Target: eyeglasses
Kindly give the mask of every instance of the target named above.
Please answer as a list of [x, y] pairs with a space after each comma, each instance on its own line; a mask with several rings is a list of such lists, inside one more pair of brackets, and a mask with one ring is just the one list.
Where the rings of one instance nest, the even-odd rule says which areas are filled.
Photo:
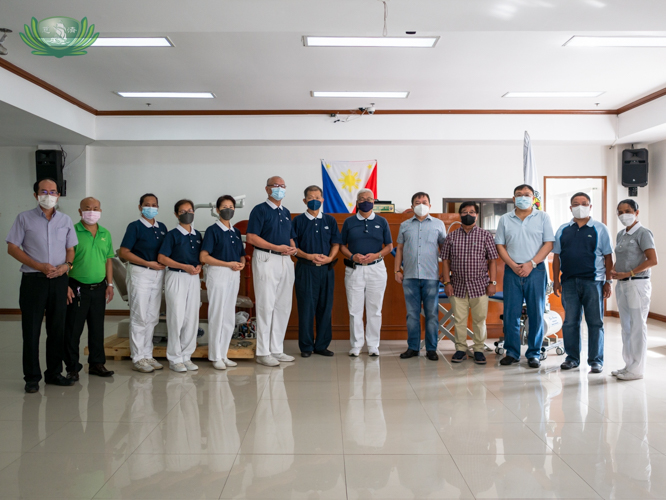
[[187, 213], [190, 214], [194, 214], [194, 211], [192, 210], [182, 210], [178, 212], [178, 215], [182, 215]]
[[473, 216], [477, 215], [476, 212], [461, 212], [460, 214], [461, 216], [468, 215], [475, 215]]
[[266, 186], [268, 187], [281, 188], [285, 189], [286, 187], [286, 185], [284, 184], [270, 184]]
[[374, 203], [375, 202], [374, 198], [360, 198], [356, 201], [361, 202], [370, 202]]
[[59, 194], [57, 190], [45, 191], [47, 190], [40, 190], [38, 194], [41, 195], [45, 195], [56, 196]]

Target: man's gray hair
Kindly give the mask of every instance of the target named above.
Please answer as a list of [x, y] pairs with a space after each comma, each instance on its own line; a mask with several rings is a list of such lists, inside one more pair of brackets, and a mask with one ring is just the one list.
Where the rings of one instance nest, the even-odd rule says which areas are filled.
[[362, 188], [357, 192], [357, 196], [356, 198], [357, 200], [363, 195], [367, 193], [371, 194], [374, 200], [374, 194], [372, 190], [366, 188]]

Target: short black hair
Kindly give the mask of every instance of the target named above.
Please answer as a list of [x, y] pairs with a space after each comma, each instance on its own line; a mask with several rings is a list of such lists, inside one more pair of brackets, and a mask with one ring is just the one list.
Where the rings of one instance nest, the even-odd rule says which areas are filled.
[[34, 183], [33, 188], [35, 194], [38, 194], [39, 190], [39, 184], [44, 181], [50, 181], [56, 184], [56, 188], [58, 192], [59, 195], [60, 193], [60, 187], [55, 179], [51, 178], [44, 178], [39, 180]]
[[314, 191], [319, 191], [322, 195], [323, 197], [323, 192], [321, 188], [319, 186], [315, 185], [309, 185], [304, 191], [304, 198], [307, 198], [308, 193]]
[[573, 203], [573, 201], [576, 197], [583, 196], [590, 202], [591, 202], [591, 199], [589, 195], [583, 192], [578, 192], [571, 197], [570, 203]]
[[236, 205], [236, 202], [234, 198], [230, 195], [223, 195], [218, 198], [216, 204], [216, 208], [219, 209], [221, 204], [225, 201], [231, 201], [235, 209]]
[[527, 184], [522, 184], [513, 189], [515, 190], [513, 192], [515, 196], [516, 191], [523, 190], [521, 189], [527, 188], [531, 191], [534, 196], [534, 192], [535, 194], [533, 187]]
[[464, 208], [469, 207], [474, 207], [475, 210], [477, 214], [480, 212], [480, 208], [478, 204], [476, 202], [470, 201], [464, 201], [460, 206], [458, 212], [460, 214]]
[[635, 200], [631, 199], [626, 199], [621, 201], [618, 203], [617, 210], [622, 204], [626, 204], [631, 207], [633, 211], [637, 211], [639, 209], [639, 205], [638, 204]]
[[143, 205], [144, 202], [146, 198], [150, 197], [154, 197], [156, 199], [156, 203], [159, 205], [158, 199], [157, 196], [151, 193], [147, 193], [140, 197], [140, 206]]
[[187, 199], [182, 199], [178, 201], [177, 201], [174, 206], [174, 214], [178, 214], [179, 209], [182, 205], [186, 204], [190, 204], [191, 205], [193, 210], [194, 210], [194, 204], [191, 200]]
[[425, 196], [426, 197], [427, 197], [429, 205], [431, 203], [430, 198], [428, 194], [424, 192], [418, 192], [414, 194], [411, 199], [411, 203], [413, 206], [415, 199]]

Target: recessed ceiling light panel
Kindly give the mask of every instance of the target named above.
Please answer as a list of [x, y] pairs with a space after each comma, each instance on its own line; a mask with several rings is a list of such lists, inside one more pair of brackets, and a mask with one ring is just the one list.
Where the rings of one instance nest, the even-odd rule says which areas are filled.
[[574, 36], [565, 43], [564, 46], [571, 47], [666, 47], [666, 37], [632, 36]]
[[587, 98], [597, 97], [603, 94], [603, 91], [522, 91], [518, 92], [508, 92], [501, 97], [510, 98], [566, 98], [589, 97]]
[[312, 91], [311, 93], [312, 97], [337, 98], [408, 98], [409, 92], [407, 91]]
[[130, 38], [122, 37], [99, 37], [92, 45], [92, 47], [173, 47], [173, 45], [169, 39], [165, 37], [134, 37]]
[[307, 47], [381, 47], [404, 48], [434, 48], [440, 38], [439, 36], [425, 37], [357, 37], [335, 36], [303, 36], [303, 44]]
[[200, 98], [209, 99], [215, 97], [213, 93], [209, 92], [129, 92], [119, 91], [115, 93], [121, 97], [134, 98]]

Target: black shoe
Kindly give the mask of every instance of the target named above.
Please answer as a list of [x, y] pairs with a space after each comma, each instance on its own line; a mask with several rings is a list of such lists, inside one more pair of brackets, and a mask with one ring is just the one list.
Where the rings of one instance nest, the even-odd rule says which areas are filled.
[[570, 360], [565, 360], [561, 365], [561, 369], [564, 370], [568, 370], [576, 368], [579, 366], [578, 363], [576, 363]]
[[486, 360], [485, 355], [481, 352], [475, 352], [474, 355], [474, 362], [477, 364], [486, 364], [487, 361]]
[[303, 351], [305, 352], [301, 352], [301, 357], [306, 358], [311, 356], [312, 354], [312, 352], [310, 351]]
[[89, 366], [89, 375], [96, 375], [102, 377], [110, 377], [114, 375], [114, 371], [107, 370], [103, 364], [93, 364]]
[[74, 385], [75, 381], [71, 379], [62, 376], [62, 375], [58, 374], [58, 375], [51, 377], [45, 377], [45, 384], [55, 385], [62, 386], [70, 386]]
[[436, 361], [440, 358], [439, 357], [436, 351], [427, 351], [426, 354], [426, 356], [428, 360]]
[[79, 376], [79, 372], [77, 371], [68, 371], [66, 377], [68, 379], [74, 381], [79, 381], [80, 377]]
[[318, 355], [329, 357], [330, 357], [334, 356], [334, 352], [328, 349], [323, 349], [325, 350], [315, 350], [314, 353]]
[[500, 361], [500, 365], [501, 365], [505, 366], [520, 362], [515, 358], [509, 355], [507, 355], [501, 360]]
[[599, 363], [593, 363], [590, 365], [591, 369], [591, 373], [601, 373], [603, 370], [603, 365]]
[[409, 347], [406, 351], [400, 354], [400, 358], [402, 359], [406, 359], [414, 357], [418, 357], [420, 354], [419, 350], [414, 350], [410, 348]]
[[540, 366], [540, 360], [537, 358], [529, 358], [528, 361], [528, 366], [531, 368], [539, 368]]
[[32, 394], [33, 393], [37, 393], [39, 390], [39, 386], [38, 382], [26, 382], [25, 387], [25, 392], [28, 393]]
[[451, 361], [454, 363], [459, 363], [467, 359], [467, 355], [466, 352], [462, 351], [456, 351], [454, 355], [452, 356]]

